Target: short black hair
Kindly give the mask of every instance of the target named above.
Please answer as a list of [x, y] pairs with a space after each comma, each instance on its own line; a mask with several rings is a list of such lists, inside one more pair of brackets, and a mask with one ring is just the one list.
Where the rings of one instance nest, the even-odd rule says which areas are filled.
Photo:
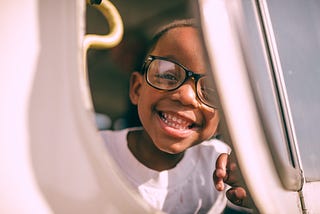
[[[148, 50], [146, 51], [146, 55], [144, 58], [146, 61], [146, 58], [149, 54], [152, 50], [153, 51], [160, 38], [165, 34], [172, 29], [182, 27], [188, 27], [199, 28], [199, 26], [195, 19], [191, 18], [192, 19], [185, 19], [175, 20], [159, 28], [153, 35], [148, 45]], [[145, 61], [144, 60], [142, 67], [141, 65], [140, 72], [142, 73], [144, 72], [143, 69]]]
[[153, 36], [149, 45], [149, 52], [152, 51], [155, 46], [161, 37], [170, 30], [175, 28], [184, 27], [191, 27], [198, 28], [198, 26], [195, 19], [183, 19], [181, 20], [175, 20], [172, 22], [159, 28]]

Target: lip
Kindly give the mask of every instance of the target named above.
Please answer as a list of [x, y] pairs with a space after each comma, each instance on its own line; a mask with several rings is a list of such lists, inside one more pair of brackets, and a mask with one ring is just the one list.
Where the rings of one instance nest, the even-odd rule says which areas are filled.
[[175, 113], [169, 112], [163, 112], [159, 111], [158, 113], [158, 117], [161, 128], [169, 135], [175, 138], [184, 138], [189, 136], [192, 132], [196, 131], [199, 127], [195, 122], [187, 118]]

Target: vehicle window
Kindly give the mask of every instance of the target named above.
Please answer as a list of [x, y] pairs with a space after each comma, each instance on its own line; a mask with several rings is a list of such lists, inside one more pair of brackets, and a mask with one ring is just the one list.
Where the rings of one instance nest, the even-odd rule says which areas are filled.
[[259, 10], [264, 10], [264, 8], [258, 8], [258, 5], [253, 3], [252, 1], [246, 1], [242, 1], [245, 24], [241, 30], [243, 31], [246, 44], [244, 52], [245, 52], [248, 63], [248, 72], [251, 82], [252, 91], [253, 91], [259, 111], [269, 148], [273, 156], [274, 163], [281, 179], [282, 183], [286, 189], [295, 190], [299, 189], [301, 180], [299, 167], [295, 165], [296, 160], [292, 156], [291, 148], [288, 144], [285, 122], [282, 114], [281, 107], [274, 74], [269, 57], [268, 45], [266, 45], [266, 36], [263, 31], [261, 16]]
[[289, 161], [289, 157], [287, 148], [282, 128], [281, 121], [279, 117], [279, 113], [274, 90], [272, 77], [270, 74], [267, 60], [265, 56], [263, 43], [261, 40], [261, 33], [258, 25], [254, 6], [251, 1], [243, 1], [244, 17], [246, 24], [246, 31], [247, 41], [250, 45], [245, 46], [251, 50], [246, 50], [251, 69], [247, 70], [250, 72], [251, 83], [257, 100], [256, 100], [259, 107], [261, 116], [264, 121], [268, 134], [269, 143], [272, 144], [273, 143], [274, 148], [280, 156], [285, 158], [288, 163]]
[[285, 0], [281, 1], [273, 0], [269, 0], [268, 5], [279, 54], [283, 75], [291, 110], [293, 123], [294, 123], [296, 137], [300, 152], [303, 170], [307, 181], [320, 180], [320, 146], [318, 139], [320, 116], [320, 62], [319, 58], [320, 54], [320, 27], [319, 23], [320, 17], [320, 1], [312, 0], [305, 1], [295, 0]]

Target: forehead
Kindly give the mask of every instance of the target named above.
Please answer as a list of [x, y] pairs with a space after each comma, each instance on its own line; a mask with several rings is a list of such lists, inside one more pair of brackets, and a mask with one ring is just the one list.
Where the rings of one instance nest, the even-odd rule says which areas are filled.
[[204, 50], [198, 29], [193, 27], [177, 27], [170, 30], [163, 35], [158, 41], [155, 47], [151, 53], [153, 55], [167, 57], [172, 59], [184, 65], [189, 69], [194, 71], [198, 73], [205, 73], [207, 65], [205, 59], [203, 50]]

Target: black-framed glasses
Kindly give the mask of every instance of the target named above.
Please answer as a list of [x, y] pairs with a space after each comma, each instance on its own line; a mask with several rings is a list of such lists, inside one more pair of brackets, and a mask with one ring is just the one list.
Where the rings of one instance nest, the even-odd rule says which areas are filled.
[[157, 89], [162, 90], [170, 91], [175, 90], [182, 86], [189, 78], [193, 78], [195, 83], [196, 92], [197, 96], [201, 102], [210, 107], [217, 109], [219, 101], [217, 93], [213, 84], [213, 80], [206, 75], [200, 74], [195, 73], [179, 63], [172, 60], [168, 58], [164, 57], [149, 55], [143, 65], [142, 71], [145, 75], [146, 80], [149, 85]]

